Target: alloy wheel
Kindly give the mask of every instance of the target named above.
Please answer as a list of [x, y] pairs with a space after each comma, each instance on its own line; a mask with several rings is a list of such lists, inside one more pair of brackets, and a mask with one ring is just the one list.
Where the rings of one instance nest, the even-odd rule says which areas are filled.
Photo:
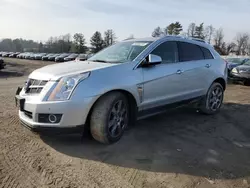
[[223, 99], [223, 89], [221, 87], [217, 86], [218, 87], [214, 87], [211, 91], [208, 97], [208, 104], [207, 104], [209, 109], [212, 109], [210, 110], [215, 111], [219, 109], [222, 103]]
[[123, 100], [118, 100], [113, 106], [110, 113], [108, 121], [108, 131], [110, 136], [114, 138], [120, 135], [126, 127], [128, 122], [128, 111], [127, 106], [124, 102]]

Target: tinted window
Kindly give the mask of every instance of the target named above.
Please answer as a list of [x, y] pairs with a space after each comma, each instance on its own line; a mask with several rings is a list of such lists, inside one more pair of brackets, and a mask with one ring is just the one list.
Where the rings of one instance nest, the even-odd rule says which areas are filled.
[[162, 63], [174, 63], [178, 61], [177, 59], [178, 55], [178, 51], [177, 44], [176, 42], [168, 41], [170, 42], [166, 42], [161, 44], [155, 49], [153, 51], [151, 54], [157, 55], [161, 57], [162, 59]]
[[200, 47], [203, 52], [205, 59], [214, 59], [210, 51], [207, 49], [203, 47]]
[[203, 53], [201, 49], [198, 45], [193, 44], [184, 42], [179, 42], [179, 57], [181, 62], [186, 61], [200, 60], [204, 59], [204, 57]]

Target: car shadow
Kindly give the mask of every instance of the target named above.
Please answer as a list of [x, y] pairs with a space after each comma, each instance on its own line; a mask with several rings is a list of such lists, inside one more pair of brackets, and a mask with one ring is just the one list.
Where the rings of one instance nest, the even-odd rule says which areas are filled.
[[92, 139], [83, 138], [82, 140], [80, 136], [73, 135], [52, 137], [41, 135], [42, 140], [57, 151], [73, 157], [97, 161], [122, 167], [132, 168], [154, 172], [161, 172], [178, 173], [217, 179], [233, 179], [250, 175], [250, 134], [249, 119], [250, 105], [228, 103], [224, 105], [219, 114], [211, 116], [202, 115], [194, 109], [188, 108], [176, 109], [166, 113], [143, 120], [137, 122], [135, 126], [130, 128], [119, 142], [111, 145], [106, 145], [100, 144]]
[[25, 74], [21, 72], [9, 71], [1, 70], [0, 73], [0, 78], [4, 78], [15, 77], [20, 77], [24, 75]]
[[25, 73], [28, 68], [23, 65], [16, 63], [11, 62], [7, 62], [5, 67], [3, 68], [5, 69], [0, 70], [0, 78], [6, 78], [15, 77], [19, 77], [24, 76]]

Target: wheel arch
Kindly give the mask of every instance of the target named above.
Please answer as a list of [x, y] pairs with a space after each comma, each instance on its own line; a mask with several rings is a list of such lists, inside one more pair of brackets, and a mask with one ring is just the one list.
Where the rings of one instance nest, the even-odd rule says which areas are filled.
[[91, 107], [88, 113], [86, 121], [84, 130], [89, 131], [90, 127], [90, 119], [93, 109], [99, 100], [106, 95], [107, 95], [113, 92], [118, 92], [122, 93], [127, 97], [129, 105], [131, 119], [130, 117], [130, 121], [131, 120], [130, 124], [134, 124], [135, 121], [137, 116], [138, 110], [137, 102], [136, 99], [132, 93], [126, 90], [122, 89], [113, 89], [115, 90], [111, 90], [107, 92], [106, 92], [98, 97]]
[[215, 83], [220, 83], [222, 86], [225, 92], [226, 88], [226, 82], [224, 78], [220, 77], [216, 79], [212, 82]]

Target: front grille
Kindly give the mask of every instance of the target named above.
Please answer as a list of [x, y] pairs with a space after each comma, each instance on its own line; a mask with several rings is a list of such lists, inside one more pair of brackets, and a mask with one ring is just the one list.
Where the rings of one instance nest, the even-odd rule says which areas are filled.
[[24, 113], [28, 118], [32, 119], [32, 112], [26, 111], [24, 111]]
[[24, 93], [29, 94], [39, 94], [42, 90], [44, 86], [45, 86], [48, 81], [44, 80], [29, 79], [26, 84], [25, 90], [26, 92]]

